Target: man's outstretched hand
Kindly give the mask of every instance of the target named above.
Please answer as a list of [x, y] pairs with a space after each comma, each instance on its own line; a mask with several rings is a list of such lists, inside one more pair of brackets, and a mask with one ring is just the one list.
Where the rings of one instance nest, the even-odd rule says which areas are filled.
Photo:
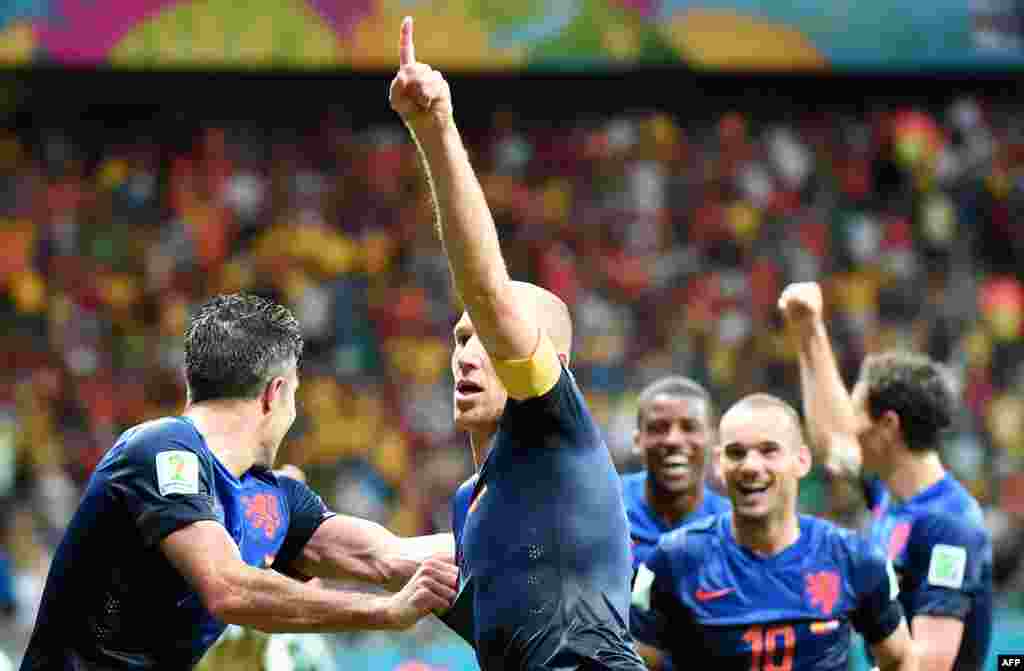
[[416, 61], [413, 39], [413, 21], [411, 17], [406, 17], [401, 24], [399, 46], [399, 69], [390, 87], [389, 98], [391, 105], [413, 132], [444, 131], [452, 124], [453, 112], [450, 89], [443, 76], [428, 65]]

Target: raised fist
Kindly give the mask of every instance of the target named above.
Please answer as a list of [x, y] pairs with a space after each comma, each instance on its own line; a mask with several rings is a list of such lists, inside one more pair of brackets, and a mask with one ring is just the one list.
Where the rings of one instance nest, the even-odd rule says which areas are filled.
[[821, 289], [818, 283], [813, 282], [792, 283], [783, 290], [777, 305], [790, 325], [803, 325], [822, 318], [823, 308], [823, 298]]

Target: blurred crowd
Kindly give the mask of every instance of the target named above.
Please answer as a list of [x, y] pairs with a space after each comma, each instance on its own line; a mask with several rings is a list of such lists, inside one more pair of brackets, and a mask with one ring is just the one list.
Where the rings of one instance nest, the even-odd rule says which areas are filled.
[[[453, 432], [449, 362], [452, 329], [458, 310], [415, 150], [397, 122], [357, 132], [329, 115], [319, 126], [294, 130], [238, 125], [202, 131], [187, 151], [148, 139], [105, 147], [97, 157], [64, 132], [0, 132], [0, 353], [0, 519], [3, 523], [0, 594], [9, 622], [0, 629], [13, 642], [30, 626], [50, 555], [95, 463], [123, 429], [144, 419], [180, 412], [184, 398], [182, 336], [191, 307], [211, 293], [248, 290], [292, 306], [307, 336], [298, 420], [280, 458], [305, 468], [312, 484], [336, 509], [380, 521], [403, 535], [448, 528], [448, 498], [473, 467], [465, 439]], [[895, 347], [924, 351], [949, 365], [966, 403], [944, 451], [947, 464], [985, 506], [996, 541], [998, 591], [1011, 601], [1024, 585], [1019, 557], [1024, 535], [1024, 238], [1017, 236], [1024, 207], [1024, 121], [1019, 110], [965, 98], [936, 109], [879, 108], [864, 114], [807, 114], [778, 124], [745, 112], [726, 112], [707, 123], [655, 112], [551, 125], [526, 124], [509, 112], [496, 112], [489, 124], [463, 129], [495, 217], [512, 276], [546, 285], [571, 305], [576, 325], [574, 369], [622, 470], [639, 467], [631, 448], [636, 394], [644, 384], [671, 371], [705, 382], [721, 406], [755, 389], [799, 400], [798, 372], [774, 305], [786, 282], [819, 279], [826, 287], [830, 325], [848, 381], [866, 352]], [[804, 509], [851, 522], [858, 491], [832, 483], [819, 469], [802, 490]]]

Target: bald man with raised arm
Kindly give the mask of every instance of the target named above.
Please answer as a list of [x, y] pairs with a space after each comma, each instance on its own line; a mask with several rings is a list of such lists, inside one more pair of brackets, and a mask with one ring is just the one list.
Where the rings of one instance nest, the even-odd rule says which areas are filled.
[[631, 569], [628, 529], [620, 482], [607, 447], [568, 368], [572, 331], [568, 308], [558, 297], [539, 287], [509, 279], [492, 218], [453, 119], [450, 89], [442, 76], [414, 58], [411, 19], [401, 24], [400, 68], [391, 88], [391, 103], [415, 138], [430, 180], [439, 226], [457, 292], [466, 308], [455, 328], [452, 364], [456, 426], [469, 434], [478, 472], [458, 489], [452, 506], [459, 577], [459, 597], [445, 620], [474, 646], [482, 670], [640, 670], [645, 667], [633, 647], [628, 628]]

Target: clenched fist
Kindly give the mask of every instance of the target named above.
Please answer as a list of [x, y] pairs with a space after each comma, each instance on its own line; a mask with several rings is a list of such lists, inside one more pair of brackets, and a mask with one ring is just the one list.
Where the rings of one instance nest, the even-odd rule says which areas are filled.
[[821, 288], [817, 282], [803, 282], [791, 284], [783, 291], [778, 302], [778, 307], [782, 312], [788, 324], [792, 326], [802, 326], [813, 323], [821, 319], [823, 311], [823, 298]]
[[449, 608], [457, 593], [458, 569], [450, 560], [450, 555], [436, 555], [424, 561], [416, 572], [402, 590], [391, 597], [391, 619], [396, 628], [407, 628], [423, 617], [432, 612], [443, 612]]
[[406, 17], [401, 24], [399, 47], [399, 69], [390, 86], [389, 97], [391, 106], [414, 132], [433, 131], [443, 131], [452, 124], [453, 112], [450, 88], [441, 73], [434, 70], [428, 65], [416, 62], [413, 38], [413, 22], [411, 17]]

